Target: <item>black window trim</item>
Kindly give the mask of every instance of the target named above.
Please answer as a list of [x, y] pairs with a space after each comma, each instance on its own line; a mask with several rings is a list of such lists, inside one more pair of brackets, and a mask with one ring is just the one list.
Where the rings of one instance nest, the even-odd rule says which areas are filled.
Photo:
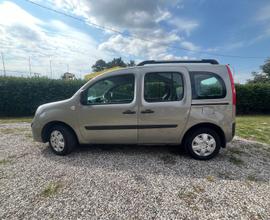
[[[226, 85], [224, 81], [221, 76], [220, 76], [216, 73], [208, 71], [190, 71], [189, 73], [191, 82], [192, 98], [192, 100], [199, 100], [216, 99], [224, 99], [227, 95], [227, 90]], [[205, 74], [203, 73], [208, 74], [212, 74], [214, 76], [221, 82], [222, 86], [222, 96], [217, 96], [205, 97], [201, 97], [197, 96], [195, 85], [194, 74]]]
[[[98, 80], [92, 84], [87, 87], [84, 91], [87, 93], [87, 92], [89, 89], [89, 88], [93, 86], [97, 83], [103, 80], [104, 80], [115, 77], [124, 76], [132, 75], [134, 80], [133, 85], [133, 91], [134, 93], [132, 101], [128, 102], [116, 103], [87, 103], [87, 102], [86, 100], [86, 104], [83, 105], [90, 106], [98, 105], [96, 106], [105, 105], [119, 105], [128, 104], [132, 103], [135, 99], [136, 95], [136, 77], [134, 73], [123, 73], [121, 74], [116, 75], [105, 77], [104, 77]], [[87, 98], [87, 94], [86, 94], [85, 98]]]
[[[143, 91], [143, 95], [142, 93], [143, 99], [144, 101], [148, 103], [157, 103], [174, 102], [179, 102], [183, 100], [185, 91], [184, 80], [183, 74], [181, 72], [173, 71], [157, 71], [159, 72], [154, 71], [156, 72], [147, 72], [144, 74]], [[150, 73], [159, 74], [169, 73], [173, 75], [174, 73], [179, 74], [182, 80], [182, 81], [183, 92], [181, 98], [179, 100], [169, 101], [156, 101], [150, 102], [145, 99], [145, 78], [147, 74], [152, 74]], [[170, 80], [173, 80], [173, 76], [172, 79]]]

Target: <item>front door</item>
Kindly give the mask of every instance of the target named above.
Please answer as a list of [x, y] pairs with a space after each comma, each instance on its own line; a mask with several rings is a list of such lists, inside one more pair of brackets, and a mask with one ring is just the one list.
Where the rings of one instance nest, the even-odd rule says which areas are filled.
[[138, 123], [138, 139], [139, 143], [149, 144], [162, 143], [179, 143], [180, 141], [181, 134], [185, 126], [189, 113], [191, 102], [191, 93], [189, 75], [187, 69], [183, 67], [160, 67], [142, 68], [141, 71], [141, 92], [139, 108]]
[[79, 122], [80, 130], [85, 140], [89, 143], [137, 143], [137, 108], [136, 85], [137, 87], [136, 79], [136, 75], [131, 73], [127, 73], [120, 71], [120, 74], [115, 74], [105, 77], [105, 76], [93, 82], [85, 91], [86, 95], [85, 96], [86, 100], [85, 104], [80, 106], [79, 115]]

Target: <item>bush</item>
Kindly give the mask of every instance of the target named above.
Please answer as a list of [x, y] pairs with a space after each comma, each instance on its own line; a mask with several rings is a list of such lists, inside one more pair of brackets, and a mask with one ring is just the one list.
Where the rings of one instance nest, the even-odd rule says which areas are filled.
[[[45, 103], [62, 100], [70, 97], [86, 82], [82, 80], [67, 81], [61, 80], [53, 80], [45, 78], [28, 78], [6, 77], [0, 77], [0, 116], [30, 116], [34, 114], [38, 106]], [[270, 84], [248, 84], [242, 85], [238, 84], [236, 85], [237, 97], [237, 114], [270, 114]]]
[[236, 85], [237, 101], [237, 114], [269, 114], [270, 112], [270, 83], [266, 83], [262, 84], [246, 84], [242, 85], [238, 84]]
[[6, 77], [0, 77], [0, 116], [29, 116], [34, 114], [38, 106], [45, 103], [62, 100], [70, 97], [86, 82], [81, 80], [68, 81], [60, 80], [53, 80], [45, 78], [28, 78]]

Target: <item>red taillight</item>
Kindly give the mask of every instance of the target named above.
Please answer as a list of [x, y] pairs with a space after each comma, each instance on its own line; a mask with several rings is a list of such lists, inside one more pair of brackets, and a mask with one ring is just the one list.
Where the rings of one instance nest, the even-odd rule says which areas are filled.
[[233, 76], [229, 66], [227, 65], [226, 65], [230, 79], [232, 92], [232, 104], [235, 105], [236, 105], [236, 92]]

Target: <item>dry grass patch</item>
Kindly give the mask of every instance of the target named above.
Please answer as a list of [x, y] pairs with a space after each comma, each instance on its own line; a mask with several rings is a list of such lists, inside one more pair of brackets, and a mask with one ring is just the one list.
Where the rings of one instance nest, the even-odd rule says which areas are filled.
[[48, 184], [42, 192], [41, 195], [44, 197], [50, 197], [56, 194], [57, 194], [60, 189], [61, 187], [62, 189], [62, 184], [59, 182], [52, 182]]
[[245, 164], [243, 160], [242, 159], [238, 157], [233, 154], [229, 156], [229, 161], [235, 165], [239, 166], [243, 166]]
[[205, 189], [198, 185], [194, 186], [193, 187], [194, 191], [197, 193], [201, 193], [205, 192]]
[[235, 147], [230, 147], [232, 148], [228, 148], [229, 151], [234, 154], [240, 155], [244, 153], [245, 153], [245, 152]]
[[16, 117], [18, 118], [10, 117], [3, 117], [1, 118], [0, 119], [0, 124], [11, 123], [18, 123], [22, 122], [31, 123], [31, 122], [33, 118], [31, 117]]
[[21, 128], [0, 128], [0, 133], [5, 134], [13, 134], [25, 132], [27, 131], [27, 129]]
[[210, 182], [214, 182], [214, 177], [209, 175], [210, 176], [206, 176], [206, 179]]
[[5, 159], [1, 159], [0, 161], [0, 165], [5, 165], [11, 162], [11, 160]]

